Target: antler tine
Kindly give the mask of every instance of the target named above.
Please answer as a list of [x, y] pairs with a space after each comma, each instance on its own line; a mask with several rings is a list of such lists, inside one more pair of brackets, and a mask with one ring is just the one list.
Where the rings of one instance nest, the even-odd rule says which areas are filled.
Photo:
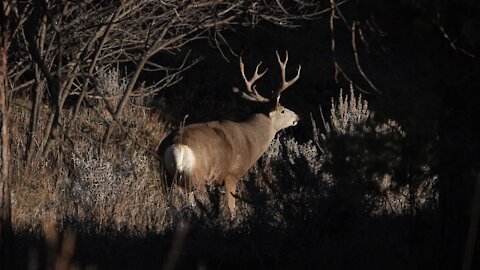
[[[292, 79], [288, 81], [286, 81], [286, 68], [288, 60], [288, 51], [286, 51], [286, 54], [285, 61], [282, 61], [279, 54], [278, 55], [278, 51], [276, 51], [277, 59], [281, 69], [282, 83], [279, 89], [274, 92], [278, 95], [279, 95], [285, 90], [293, 84], [300, 78], [301, 66], [300, 64], [297, 70], [297, 75]], [[280, 97], [277, 97], [277, 101], [278, 99]]]
[[[266, 68], [263, 72], [259, 73], [259, 69], [262, 63], [262, 61], [259, 62], [256, 67], [255, 70], [254, 74], [250, 80], [246, 78], [245, 71], [245, 66], [243, 62], [241, 55], [240, 58], [240, 67], [241, 73], [247, 88], [247, 93], [242, 93], [242, 97], [243, 97], [250, 100], [265, 102], [270, 100], [260, 95], [256, 90], [254, 85], [253, 84], [260, 78], [265, 75], [268, 70], [268, 68]], [[248, 99], [245, 95], [249, 96]]]

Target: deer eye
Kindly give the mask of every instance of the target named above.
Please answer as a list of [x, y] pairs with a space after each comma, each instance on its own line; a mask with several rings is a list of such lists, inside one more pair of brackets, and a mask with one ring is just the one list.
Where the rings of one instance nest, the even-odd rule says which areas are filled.
[[281, 112], [283, 114], [285, 111], [283, 108]]

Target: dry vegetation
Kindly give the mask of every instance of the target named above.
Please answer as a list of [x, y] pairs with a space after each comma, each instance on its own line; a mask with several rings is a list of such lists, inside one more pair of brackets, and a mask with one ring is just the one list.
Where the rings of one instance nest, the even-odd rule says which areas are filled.
[[[123, 125], [133, 134], [137, 134], [138, 142], [131, 141], [124, 132], [118, 131], [113, 139], [116, 143], [102, 150], [97, 143], [105, 129], [100, 128], [105, 121], [102, 111], [81, 110], [77, 122], [72, 126], [70, 138], [76, 143], [72, 151], [58, 156], [51, 155], [46, 162], [33, 162], [27, 169], [20, 163], [14, 165], [14, 183], [12, 204], [14, 229], [18, 232], [27, 231], [41, 233], [45, 223], [52, 223], [61, 231], [73, 229], [82, 234], [124, 233], [128, 235], [143, 237], [152, 234], [167, 235], [187, 222], [193, 230], [214, 230], [228, 235], [255, 230], [273, 230], [282, 234], [284, 239], [299, 241], [298, 237], [321, 233], [323, 227], [329, 227], [340, 222], [330, 208], [334, 205], [347, 215], [357, 215], [361, 212], [362, 219], [403, 216], [411, 212], [434, 208], [437, 200], [433, 186], [436, 177], [429, 179], [413, 189], [407, 185], [399, 186], [391, 181], [392, 171], [376, 171], [371, 174], [357, 175], [362, 168], [352, 167], [340, 172], [331, 165], [336, 154], [330, 147], [344, 140], [354, 141], [360, 131], [363, 137], [373, 136], [380, 143], [398, 145], [404, 133], [399, 126], [392, 121], [370, 127], [367, 123], [371, 121], [367, 102], [356, 97], [352, 88], [350, 94], [336, 98], [331, 107], [332, 116], [324, 122], [326, 133], [315, 132], [317, 137], [305, 143], [301, 143], [292, 138], [281, 135], [276, 138], [267, 152], [240, 184], [236, 218], [232, 221], [227, 210], [221, 208], [224, 203], [220, 203], [222, 190], [214, 187], [203, 193], [195, 192], [187, 193], [181, 189], [165, 185], [161, 166], [153, 151], [169, 129], [157, 112], [133, 106], [124, 112], [128, 122]], [[15, 162], [24, 160], [26, 126], [28, 115], [29, 100], [23, 100], [24, 104], [17, 104], [12, 111], [13, 134], [16, 139], [13, 149]], [[216, 237], [188, 249], [195, 253], [211, 245], [223, 246]], [[197, 259], [216, 260], [218, 251], [196, 254]], [[262, 254], [274, 256], [282, 254], [282, 250], [261, 250]], [[384, 166], [393, 170], [396, 162], [386, 159], [381, 161]], [[367, 144], [359, 144], [354, 150], [362, 152], [371, 150]], [[368, 166], [367, 161], [350, 160], [346, 162]], [[232, 250], [243, 249], [242, 245], [234, 246]], [[247, 241], [253, 241], [247, 232]], [[361, 155], [351, 159], [364, 159]], [[90, 136], [84, 136], [86, 129]], [[308, 230], [301, 234], [298, 230]]]

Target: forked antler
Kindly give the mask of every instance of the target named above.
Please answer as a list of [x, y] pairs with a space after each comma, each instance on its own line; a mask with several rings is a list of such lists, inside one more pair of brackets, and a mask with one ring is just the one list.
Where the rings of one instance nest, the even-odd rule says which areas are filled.
[[[248, 80], [245, 74], [245, 66], [243, 62], [241, 55], [240, 57], [240, 68], [247, 90], [246, 92], [242, 92], [241, 94], [242, 98], [244, 98], [251, 101], [262, 102], [268, 102], [269, 100], [258, 93], [254, 85], [255, 81], [262, 77], [267, 72], [268, 68], [263, 71], [264, 72], [259, 73], [259, 68], [263, 62], [259, 62], [259, 63], [256, 67], [254, 74], [250, 80]], [[234, 87], [233, 90], [236, 94], [240, 91], [238, 88]]]
[[[256, 66], [254, 74], [250, 80], [246, 78], [245, 71], [245, 66], [243, 62], [241, 55], [240, 57], [240, 68], [243, 79], [244, 79], [247, 90], [246, 92], [241, 92], [241, 97], [248, 100], [258, 102], [268, 102], [271, 100], [264, 97], [259, 94], [256, 89], [254, 84], [256, 80], [260, 78], [267, 72], [268, 68], [260, 74], [259, 71], [259, 67], [261, 66], [262, 62], [261, 62]], [[292, 79], [286, 82], [286, 68], [288, 60], [288, 51], [286, 51], [286, 56], [285, 61], [282, 61], [277, 50], [276, 52], [277, 58], [281, 69], [281, 73], [282, 81], [281, 86], [276, 90], [272, 91], [273, 95], [276, 99], [276, 102], [278, 106], [281, 93], [293, 84], [299, 79], [301, 70], [301, 65], [298, 66], [297, 75]], [[235, 87], [233, 89], [234, 93], [238, 93], [241, 91]]]
[[288, 81], [286, 81], [286, 68], [288, 60], [288, 51], [286, 51], [286, 54], [285, 61], [282, 61], [278, 53], [278, 51], [276, 51], [276, 53], [277, 59], [281, 69], [282, 84], [281, 85], [276, 91], [273, 91], [273, 94], [276, 95], [277, 100], [277, 104], [279, 102], [280, 94], [289, 87], [293, 84], [300, 78], [301, 66], [300, 64], [297, 70], [297, 75], [292, 79]]

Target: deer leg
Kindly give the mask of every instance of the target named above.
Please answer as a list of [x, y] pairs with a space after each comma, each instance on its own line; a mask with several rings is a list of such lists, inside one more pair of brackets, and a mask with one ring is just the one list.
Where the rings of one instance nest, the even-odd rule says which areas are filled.
[[228, 180], [227, 178], [224, 184], [225, 186], [225, 191], [227, 200], [227, 204], [231, 215], [234, 216], [235, 216], [235, 199], [234, 195], [236, 194], [236, 183], [235, 179], [229, 178]]

